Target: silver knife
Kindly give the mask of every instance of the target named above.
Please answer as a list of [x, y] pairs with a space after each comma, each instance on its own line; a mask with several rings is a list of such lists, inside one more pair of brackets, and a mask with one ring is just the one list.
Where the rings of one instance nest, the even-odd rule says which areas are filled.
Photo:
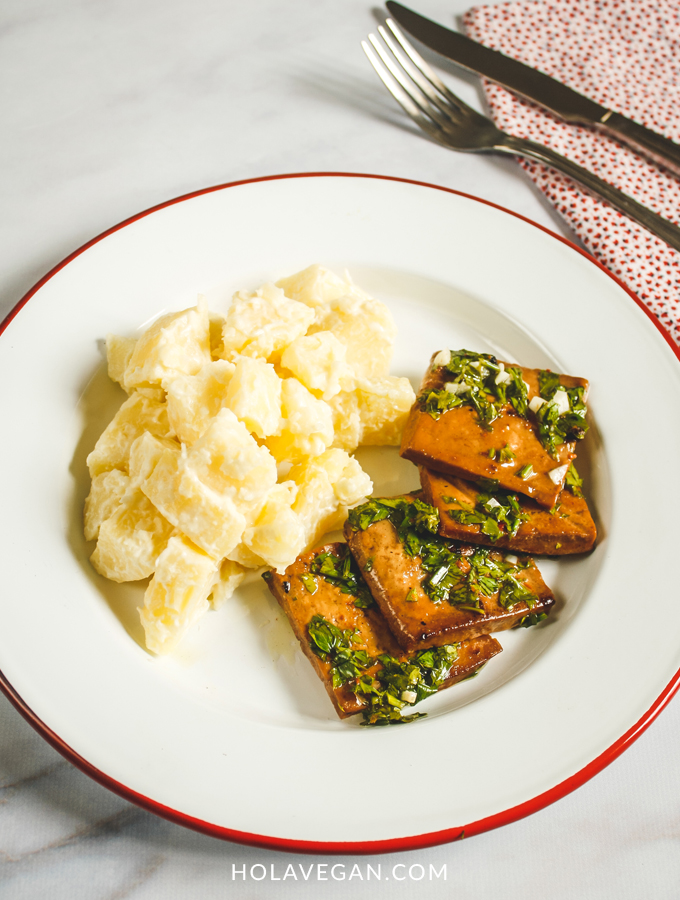
[[600, 105], [547, 75], [494, 50], [488, 48], [460, 33], [448, 29], [391, 0], [386, 5], [390, 13], [404, 29], [426, 46], [467, 69], [479, 74], [544, 107], [567, 122], [590, 125], [622, 142], [680, 176], [680, 145], [614, 111]]

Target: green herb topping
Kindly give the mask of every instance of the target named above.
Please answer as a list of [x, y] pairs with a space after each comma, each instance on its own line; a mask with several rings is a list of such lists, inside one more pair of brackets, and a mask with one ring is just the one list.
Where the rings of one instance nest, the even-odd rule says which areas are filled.
[[[317, 555], [311, 565], [311, 572], [321, 576], [332, 585], [339, 587], [342, 593], [354, 596], [354, 605], [360, 608], [366, 608], [373, 605], [373, 598], [348, 547], [345, 544], [341, 551], [341, 555], [335, 555], [329, 552], [324, 552]], [[311, 579], [311, 575], [300, 576], [307, 587], [306, 577]]]
[[[586, 410], [583, 387], [567, 388], [560, 383], [559, 375], [548, 370], [540, 371], [538, 377], [540, 398], [546, 402], [535, 408], [532, 400], [531, 411], [528, 402], [528, 388], [522, 377], [522, 369], [516, 366], [505, 366], [492, 355], [462, 350], [450, 352], [450, 362], [443, 367], [446, 380], [442, 388], [424, 392], [419, 399], [420, 408], [436, 419], [449, 410], [465, 405], [474, 407], [482, 426], [488, 428], [501, 413], [503, 407], [509, 404], [518, 415], [528, 418], [531, 413], [535, 416], [538, 436], [544, 448], [553, 455], [558, 444], [583, 439], [587, 429], [585, 421]], [[505, 449], [489, 451], [489, 457], [504, 463], [515, 458], [507, 444]], [[568, 400], [568, 409], [559, 403], [565, 399], [564, 394]]]
[[441, 499], [447, 503], [458, 503], [462, 509], [447, 509], [447, 515], [456, 522], [463, 525], [478, 525], [480, 533], [485, 535], [495, 542], [503, 536], [514, 537], [522, 523], [528, 520], [528, 515], [521, 510], [517, 495], [502, 491], [480, 492], [474, 504], [464, 502], [455, 497], [445, 496]]
[[[351, 629], [341, 629], [320, 615], [314, 615], [308, 626], [311, 649], [322, 660], [330, 662], [332, 682], [334, 689], [348, 683], [354, 692], [367, 700], [368, 706], [363, 713], [363, 725], [386, 725], [407, 723], [425, 715], [420, 713], [404, 716], [400, 712], [434, 693], [446, 679], [458, 655], [458, 643], [420, 651], [407, 661], [401, 662], [388, 654], [381, 654], [375, 659], [370, 658], [365, 650], [352, 647], [358, 642], [358, 631]], [[380, 667], [371, 675], [364, 670], [378, 663]]]
[[371, 665], [373, 661], [364, 649], [354, 649], [351, 645], [358, 642], [358, 631], [351, 629], [340, 629], [320, 615], [314, 615], [308, 625], [308, 632], [313, 652], [323, 660], [330, 662], [332, 683], [335, 689], [358, 678], [362, 671]]
[[437, 420], [446, 411], [464, 405], [473, 406], [481, 423], [487, 427], [499, 416], [502, 406], [509, 402], [520, 415], [525, 415], [527, 408], [527, 389], [519, 367], [504, 367], [493, 355], [461, 350], [456, 352], [451, 351], [449, 363], [443, 367], [448, 378], [443, 388], [424, 393], [420, 399], [420, 407]]
[[547, 618], [547, 613], [530, 613], [522, 618], [519, 623], [517, 627], [522, 627], [524, 628], [531, 627], [537, 624]]
[[491, 460], [500, 462], [501, 464], [515, 460], [515, 454], [507, 443], [504, 448], [498, 449], [490, 448], [488, 455]]
[[567, 472], [565, 479], [565, 484], [576, 498], [583, 498], [583, 494], [582, 490], [583, 480], [579, 476], [573, 463], [571, 463]]
[[458, 656], [458, 643], [420, 651], [407, 661], [402, 662], [384, 653], [377, 658], [382, 667], [372, 676], [364, 673], [358, 680], [354, 688], [356, 695], [363, 695], [369, 702], [368, 708], [364, 710], [362, 726], [378, 726], [408, 723], [427, 714], [420, 713], [402, 715], [400, 711], [435, 693], [448, 676], [452, 666]]
[[314, 594], [318, 590], [318, 586], [316, 580], [312, 575], [308, 574], [304, 574], [299, 577], [309, 594]]
[[[584, 390], [582, 386], [568, 388], [560, 384], [558, 375], [548, 370], [541, 370], [538, 375], [539, 391], [540, 397], [547, 402], [541, 405], [535, 413], [538, 426], [538, 436], [545, 449], [554, 454], [557, 445], [569, 441], [581, 440], [585, 435], [588, 427], [585, 421], [586, 409], [584, 398]], [[568, 397], [568, 409], [564, 412], [560, 412], [555, 396], [559, 390]]]
[[354, 530], [364, 530], [375, 522], [387, 519], [394, 525], [405, 552], [411, 558], [419, 557], [426, 576], [420, 587], [434, 603], [446, 601], [460, 609], [480, 614], [485, 611], [481, 599], [499, 593], [499, 602], [505, 609], [523, 601], [531, 608], [537, 599], [514, 575], [526, 567], [526, 563], [511, 563], [504, 559], [497, 560], [490, 555], [493, 551], [479, 547], [461, 551], [454, 542], [448, 541], [437, 534], [438, 514], [434, 508], [418, 499], [391, 498], [380, 500], [372, 499], [350, 511], [348, 522]]

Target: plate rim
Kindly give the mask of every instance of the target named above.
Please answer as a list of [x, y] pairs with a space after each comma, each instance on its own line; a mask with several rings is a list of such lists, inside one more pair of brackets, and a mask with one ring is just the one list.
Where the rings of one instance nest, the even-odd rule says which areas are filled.
[[[282, 838], [239, 831], [205, 821], [166, 806], [122, 784], [90, 763], [63, 740], [31, 709], [0, 670], [0, 690], [13, 706], [41, 737], [66, 759], [99, 784], [138, 806], [163, 818], [209, 836], [266, 849], [313, 854], [374, 854], [427, 848], [479, 834], [510, 823], [537, 812], [575, 790], [611, 763], [642, 734], [680, 688], [680, 668], [648, 709], [621, 737], [598, 756], [568, 778], [527, 801], [471, 823], [424, 834], [373, 841], [311, 841]], [[574, 250], [607, 275], [631, 298], [653, 324], [680, 361], [680, 350], [656, 317], [636, 294], [593, 256], [570, 240], [525, 216], [494, 202], [462, 191], [428, 182], [388, 175], [334, 171], [317, 171], [262, 176], [218, 184], [183, 194], [139, 212], [98, 234], [61, 260], [29, 289], [0, 323], [0, 336], [31, 298], [62, 269], [87, 250], [109, 236], [143, 218], [163, 209], [203, 195], [249, 184], [303, 178], [345, 178], [382, 180], [433, 189], [468, 199], [500, 211], [531, 225]]]

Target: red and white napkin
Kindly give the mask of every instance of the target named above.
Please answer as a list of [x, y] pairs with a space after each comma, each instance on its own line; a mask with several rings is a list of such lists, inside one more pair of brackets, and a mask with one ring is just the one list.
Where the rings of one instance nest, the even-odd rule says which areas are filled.
[[[542, 71], [592, 99], [680, 143], [680, 3], [669, 0], [526, 0], [470, 9], [463, 19], [468, 36]], [[555, 171], [532, 161], [521, 161], [523, 167], [579, 237], [588, 250], [644, 301], [680, 346], [680, 254], [640, 226]], [[509, 133], [537, 141], [573, 160], [665, 217], [680, 225], [680, 179], [591, 128], [569, 125], [539, 107], [486, 80], [484, 86], [495, 123]]]

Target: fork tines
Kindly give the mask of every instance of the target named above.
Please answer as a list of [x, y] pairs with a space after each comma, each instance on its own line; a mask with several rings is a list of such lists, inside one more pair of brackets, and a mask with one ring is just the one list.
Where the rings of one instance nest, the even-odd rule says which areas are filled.
[[389, 91], [410, 117], [424, 130], [438, 140], [444, 140], [446, 129], [460, 123], [461, 115], [474, 112], [451, 92], [405, 37], [394, 21], [388, 17], [386, 23], [392, 35], [381, 25], [378, 30], [384, 44], [373, 34], [369, 34], [368, 42], [362, 40], [362, 46], [373, 67]]

